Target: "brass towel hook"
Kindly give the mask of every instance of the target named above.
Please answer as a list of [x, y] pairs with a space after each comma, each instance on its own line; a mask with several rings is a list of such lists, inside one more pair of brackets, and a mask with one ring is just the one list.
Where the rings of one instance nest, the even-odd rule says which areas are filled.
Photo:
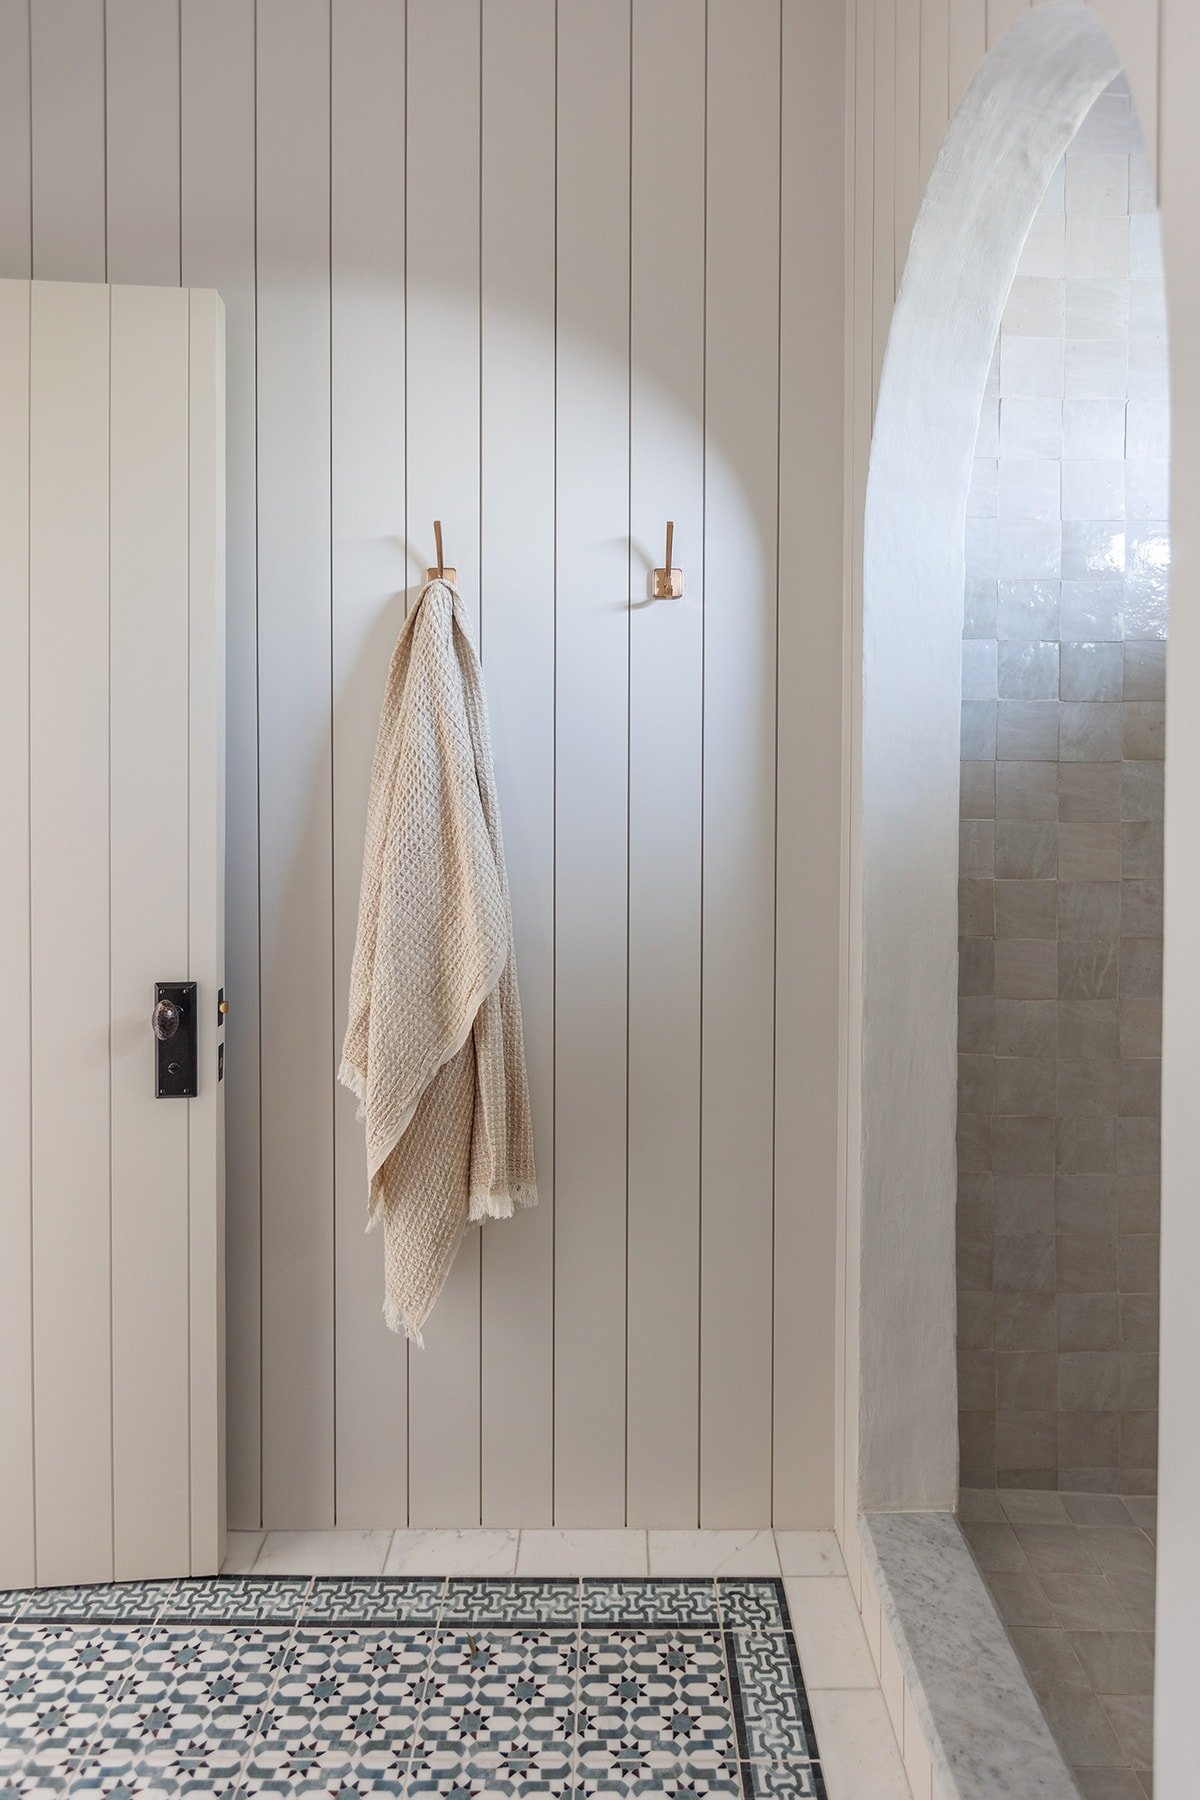
[[652, 581], [652, 597], [657, 598], [683, 597], [683, 570], [672, 566], [674, 523], [668, 520], [666, 527], [666, 541], [665, 566], [654, 569]]
[[440, 520], [434, 520], [434, 530], [437, 561], [436, 566], [427, 568], [427, 580], [438, 579], [457, 584], [457, 567], [446, 567], [444, 560], [442, 525]]

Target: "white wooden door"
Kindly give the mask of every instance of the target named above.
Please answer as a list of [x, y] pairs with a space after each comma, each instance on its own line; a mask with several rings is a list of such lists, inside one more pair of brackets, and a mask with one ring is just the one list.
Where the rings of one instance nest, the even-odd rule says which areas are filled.
[[[0, 1103], [0, 1586], [47, 1584], [211, 1572], [219, 1566], [224, 1513], [222, 1044], [224, 399], [223, 306], [210, 291], [0, 281], [0, 989], [5, 1007]], [[152, 1012], [156, 982], [196, 983], [197, 1077], [194, 1098], [156, 1098]]]

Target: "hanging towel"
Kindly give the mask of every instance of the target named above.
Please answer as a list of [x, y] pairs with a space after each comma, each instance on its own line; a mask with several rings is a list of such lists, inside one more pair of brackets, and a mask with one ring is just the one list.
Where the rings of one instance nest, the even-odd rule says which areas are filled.
[[537, 1204], [533, 1144], [508, 895], [482, 675], [457, 588], [438, 578], [427, 583], [398, 640], [391, 663], [373, 765], [347, 1030], [339, 1079], [357, 1095], [366, 1128], [369, 1185], [368, 1228], [383, 1221], [386, 1324], [422, 1344], [421, 1329], [442, 1289], [467, 1224]]

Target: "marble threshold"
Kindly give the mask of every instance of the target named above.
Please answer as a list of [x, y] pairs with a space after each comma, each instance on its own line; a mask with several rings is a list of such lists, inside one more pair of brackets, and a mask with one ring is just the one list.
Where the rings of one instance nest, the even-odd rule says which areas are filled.
[[905, 1691], [932, 1765], [932, 1792], [951, 1800], [1078, 1800], [1078, 1791], [953, 1514], [947, 1513], [876, 1514], [859, 1518], [863, 1565], [878, 1595], [884, 1629], [896, 1650]]

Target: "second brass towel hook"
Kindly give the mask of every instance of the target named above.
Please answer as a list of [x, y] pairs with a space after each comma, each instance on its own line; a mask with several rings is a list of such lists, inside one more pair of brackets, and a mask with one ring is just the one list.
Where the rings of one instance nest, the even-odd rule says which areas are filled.
[[443, 548], [442, 525], [440, 520], [434, 520], [434, 530], [437, 561], [436, 566], [427, 568], [427, 580], [438, 579], [457, 584], [457, 568], [445, 565]]
[[652, 597], [657, 598], [683, 597], [683, 572], [681, 568], [672, 567], [674, 521], [668, 521], [666, 527], [666, 543], [665, 566], [654, 569], [652, 580]]

